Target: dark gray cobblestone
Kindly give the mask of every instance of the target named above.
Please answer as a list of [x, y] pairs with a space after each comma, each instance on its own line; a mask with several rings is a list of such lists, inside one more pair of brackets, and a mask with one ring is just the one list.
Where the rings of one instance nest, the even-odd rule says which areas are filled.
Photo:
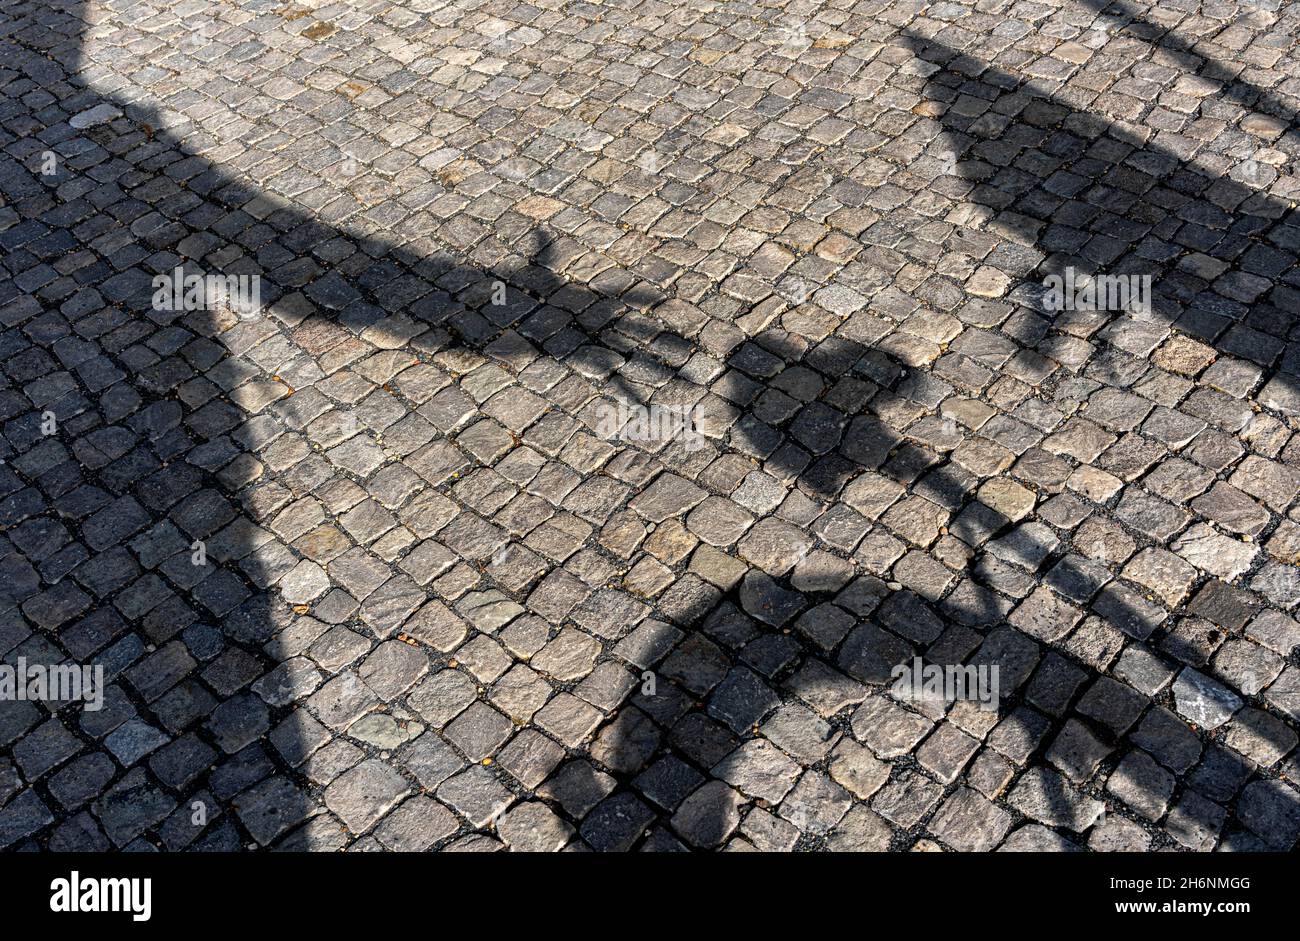
[[[412, 0], [297, 6], [14, 0], [0, 19], [0, 661], [103, 666], [103, 708], [0, 700], [0, 848], [683, 850], [1289, 850], [1300, 840], [1300, 265], [1297, 7], [1284, 5], [1014, 2], [596, 3]], [[890, 687], [891, 670], [913, 659], [999, 667], [998, 707], [909, 698]], [[151, 281], [175, 270], [260, 279], [262, 310], [158, 308]], [[1150, 310], [1050, 310], [1044, 278], [1150, 275]], [[687, 435], [636, 428], [637, 403], [693, 420]]]

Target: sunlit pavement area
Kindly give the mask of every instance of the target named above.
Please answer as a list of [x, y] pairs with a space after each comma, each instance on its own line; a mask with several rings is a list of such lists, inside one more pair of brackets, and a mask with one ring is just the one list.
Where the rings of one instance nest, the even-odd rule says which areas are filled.
[[[1288, 850], [1300, 839], [1300, 280], [1297, 193], [1300, 5], [1272, 2], [702, 2], [277, 2], [3, 0], [0, 30], [0, 656], [12, 680], [0, 706], [0, 848], [66, 850]], [[46, 701], [14, 681], [57, 665], [103, 671], [96, 701]]]

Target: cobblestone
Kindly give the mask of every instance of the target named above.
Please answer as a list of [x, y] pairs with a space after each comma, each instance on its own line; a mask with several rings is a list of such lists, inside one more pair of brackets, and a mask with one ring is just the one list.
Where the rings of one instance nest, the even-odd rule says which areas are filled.
[[[287, 8], [66, 2], [9, 4], [0, 23], [0, 657], [105, 668], [103, 709], [0, 701], [0, 848], [682, 850], [1169, 850], [1296, 846], [1300, 827], [1294, 770], [1300, 727], [1300, 335], [1296, 313], [1297, 8], [1125, 9], [981, 3], [837, 5], [417, 3]], [[998, 667], [996, 702], [914, 697], [894, 680], [917, 657], [934, 666]], [[156, 303], [154, 280], [176, 271], [209, 277], [189, 303]], [[1134, 275], [1151, 303], [1097, 304], [1107, 277]], [[1053, 281], [1097, 290], [1049, 303]], [[260, 308], [240, 304], [241, 277], [256, 279]], [[189, 823], [193, 800], [213, 803], [205, 826]]]

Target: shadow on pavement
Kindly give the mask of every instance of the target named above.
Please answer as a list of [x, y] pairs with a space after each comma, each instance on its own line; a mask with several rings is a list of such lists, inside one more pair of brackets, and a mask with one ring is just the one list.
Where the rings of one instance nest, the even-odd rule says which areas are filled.
[[[149, 104], [94, 92], [79, 74], [80, 4], [11, 6], [5, 35], [0, 312], [6, 377], [0, 498], [3, 658], [105, 663], [112, 684], [100, 714], [0, 704], [0, 745], [16, 764], [13, 791], [0, 793], [0, 845], [90, 849], [140, 845], [142, 833], [167, 849], [336, 848], [370, 830], [395, 794], [413, 793], [398, 813], [449, 820], [437, 841], [465, 844], [533, 789], [595, 849], [718, 847], [737, 830], [742, 802], [770, 812], [745, 823], [755, 844], [822, 846], [845, 791], [822, 771], [844, 757], [849, 728], [879, 755], [904, 757], [919, 741], [893, 741], [899, 726], [938, 724], [925, 777], [907, 757], [892, 770], [894, 835], [873, 813], [859, 816], [862, 846], [910, 847], [946, 790], [945, 843], [970, 850], [997, 845], [963, 831], [963, 813], [989, 813], [946, 752], [993, 735], [1026, 771], [1003, 796], [1026, 820], [1009, 845], [1055, 848], [1099, 819], [1095, 770], [1119, 762], [1125, 740], [1153, 753], [1124, 800], [1141, 806], [1144, 787], [1232, 758], [1173, 712], [1107, 675], [1121, 644], [1137, 640], [1188, 666], [1205, 702], [1237, 696], [1202, 674], [1202, 630], [1238, 633], [1259, 599], [1203, 573], [1174, 614], [1063, 538], [1086, 516], [1160, 546], [1180, 506], [1107, 483], [1140, 481], [1157, 458], [1137, 426], [1170, 447], [1215, 447], [1241, 431], [1240, 403], [1206, 395], [1197, 429], [1149, 358], [1170, 327], [1257, 367], [1263, 405], [1296, 415], [1295, 211], [1230, 175], [1208, 175], [1135, 130], [1118, 129], [935, 39], [906, 34], [891, 50], [924, 100], [912, 173], [929, 172], [992, 271], [1010, 273], [1007, 296], [966, 297], [949, 281], [921, 300], [882, 283], [821, 286], [820, 308], [771, 295], [729, 310], [716, 287], [602, 260], [549, 221], [547, 200], [490, 218], [449, 212], [437, 239], [472, 246], [466, 258], [429, 238], [404, 246], [364, 237], [265, 193], [216, 157], [186, 151]], [[1000, 667], [1001, 711], [922, 701], [918, 720], [878, 689], [911, 658]], [[1043, 311], [1042, 280], [1065, 272], [1153, 275], [1151, 315]], [[155, 310], [152, 278], [174, 269], [260, 278], [262, 312]], [[620, 400], [691, 411], [705, 441], [608, 442], [597, 430]], [[1179, 792], [1184, 816], [1220, 817], [1255, 771], [1234, 780], [1202, 770], [1200, 792]], [[859, 233], [860, 246], [881, 260], [917, 236], [887, 216]], [[500, 752], [489, 700], [511, 716], [513, 739]], [[1133, 420], [1127, 388], [1168, 404]], [[1048, 438], [1032, 424], [1051, 407], [1072, 416]], [[812, 766], [795, 787], [752, 770]], [[456, 191], [452, 182], [410, 196], [430, 205]], [[636, 549], [652, 545], [653, 564], [624, 572]], [[372, 846], [420, 849], [389, 829]], [[610, 645], [583, 673], [591, 635]], [[1286, 725], [1259, 725], [1284, 753]], [[214, 809], [204, 827], [189, 823], [195, 802]], [[462, 722], [455, 749], [435, 731]], [[58, 154], [56, 174], [39, 173], [45, 152]], [[58, 435], [42, 434], [44, 412], [57, 416]], [[950, 324], [975, 327], [948, 346]], [[538, 681], [560, 691], [544, 707]]]

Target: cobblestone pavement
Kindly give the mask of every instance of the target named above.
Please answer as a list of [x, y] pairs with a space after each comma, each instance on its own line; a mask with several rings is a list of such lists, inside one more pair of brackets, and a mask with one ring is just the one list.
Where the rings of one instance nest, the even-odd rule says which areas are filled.
[[[703, 2], [93, 2], [2, 0], [0, 71], [0, 653], [4, 663], [102, 665], [104, 707], [0, 701], [0, 847], [63, 849], [1180, 849], [1290, 849], [1300, 836], [1300, 505], [1300, 216], [1296, 215], [1300, 7], [1272, 2]], [[890, 680], [911, 659], [998, 668], [999, 708], [910, 697]], [[175, 270], [260, 279], [262, 311], [155, 304], [153, 276]], [[1151, 276], [1155, 300], [1122, 310], [1051, 309], [1046, 277]], [[649, 418], [692, 415], [687, 433], [653, 434], [620, 402], [656, 405]]]

